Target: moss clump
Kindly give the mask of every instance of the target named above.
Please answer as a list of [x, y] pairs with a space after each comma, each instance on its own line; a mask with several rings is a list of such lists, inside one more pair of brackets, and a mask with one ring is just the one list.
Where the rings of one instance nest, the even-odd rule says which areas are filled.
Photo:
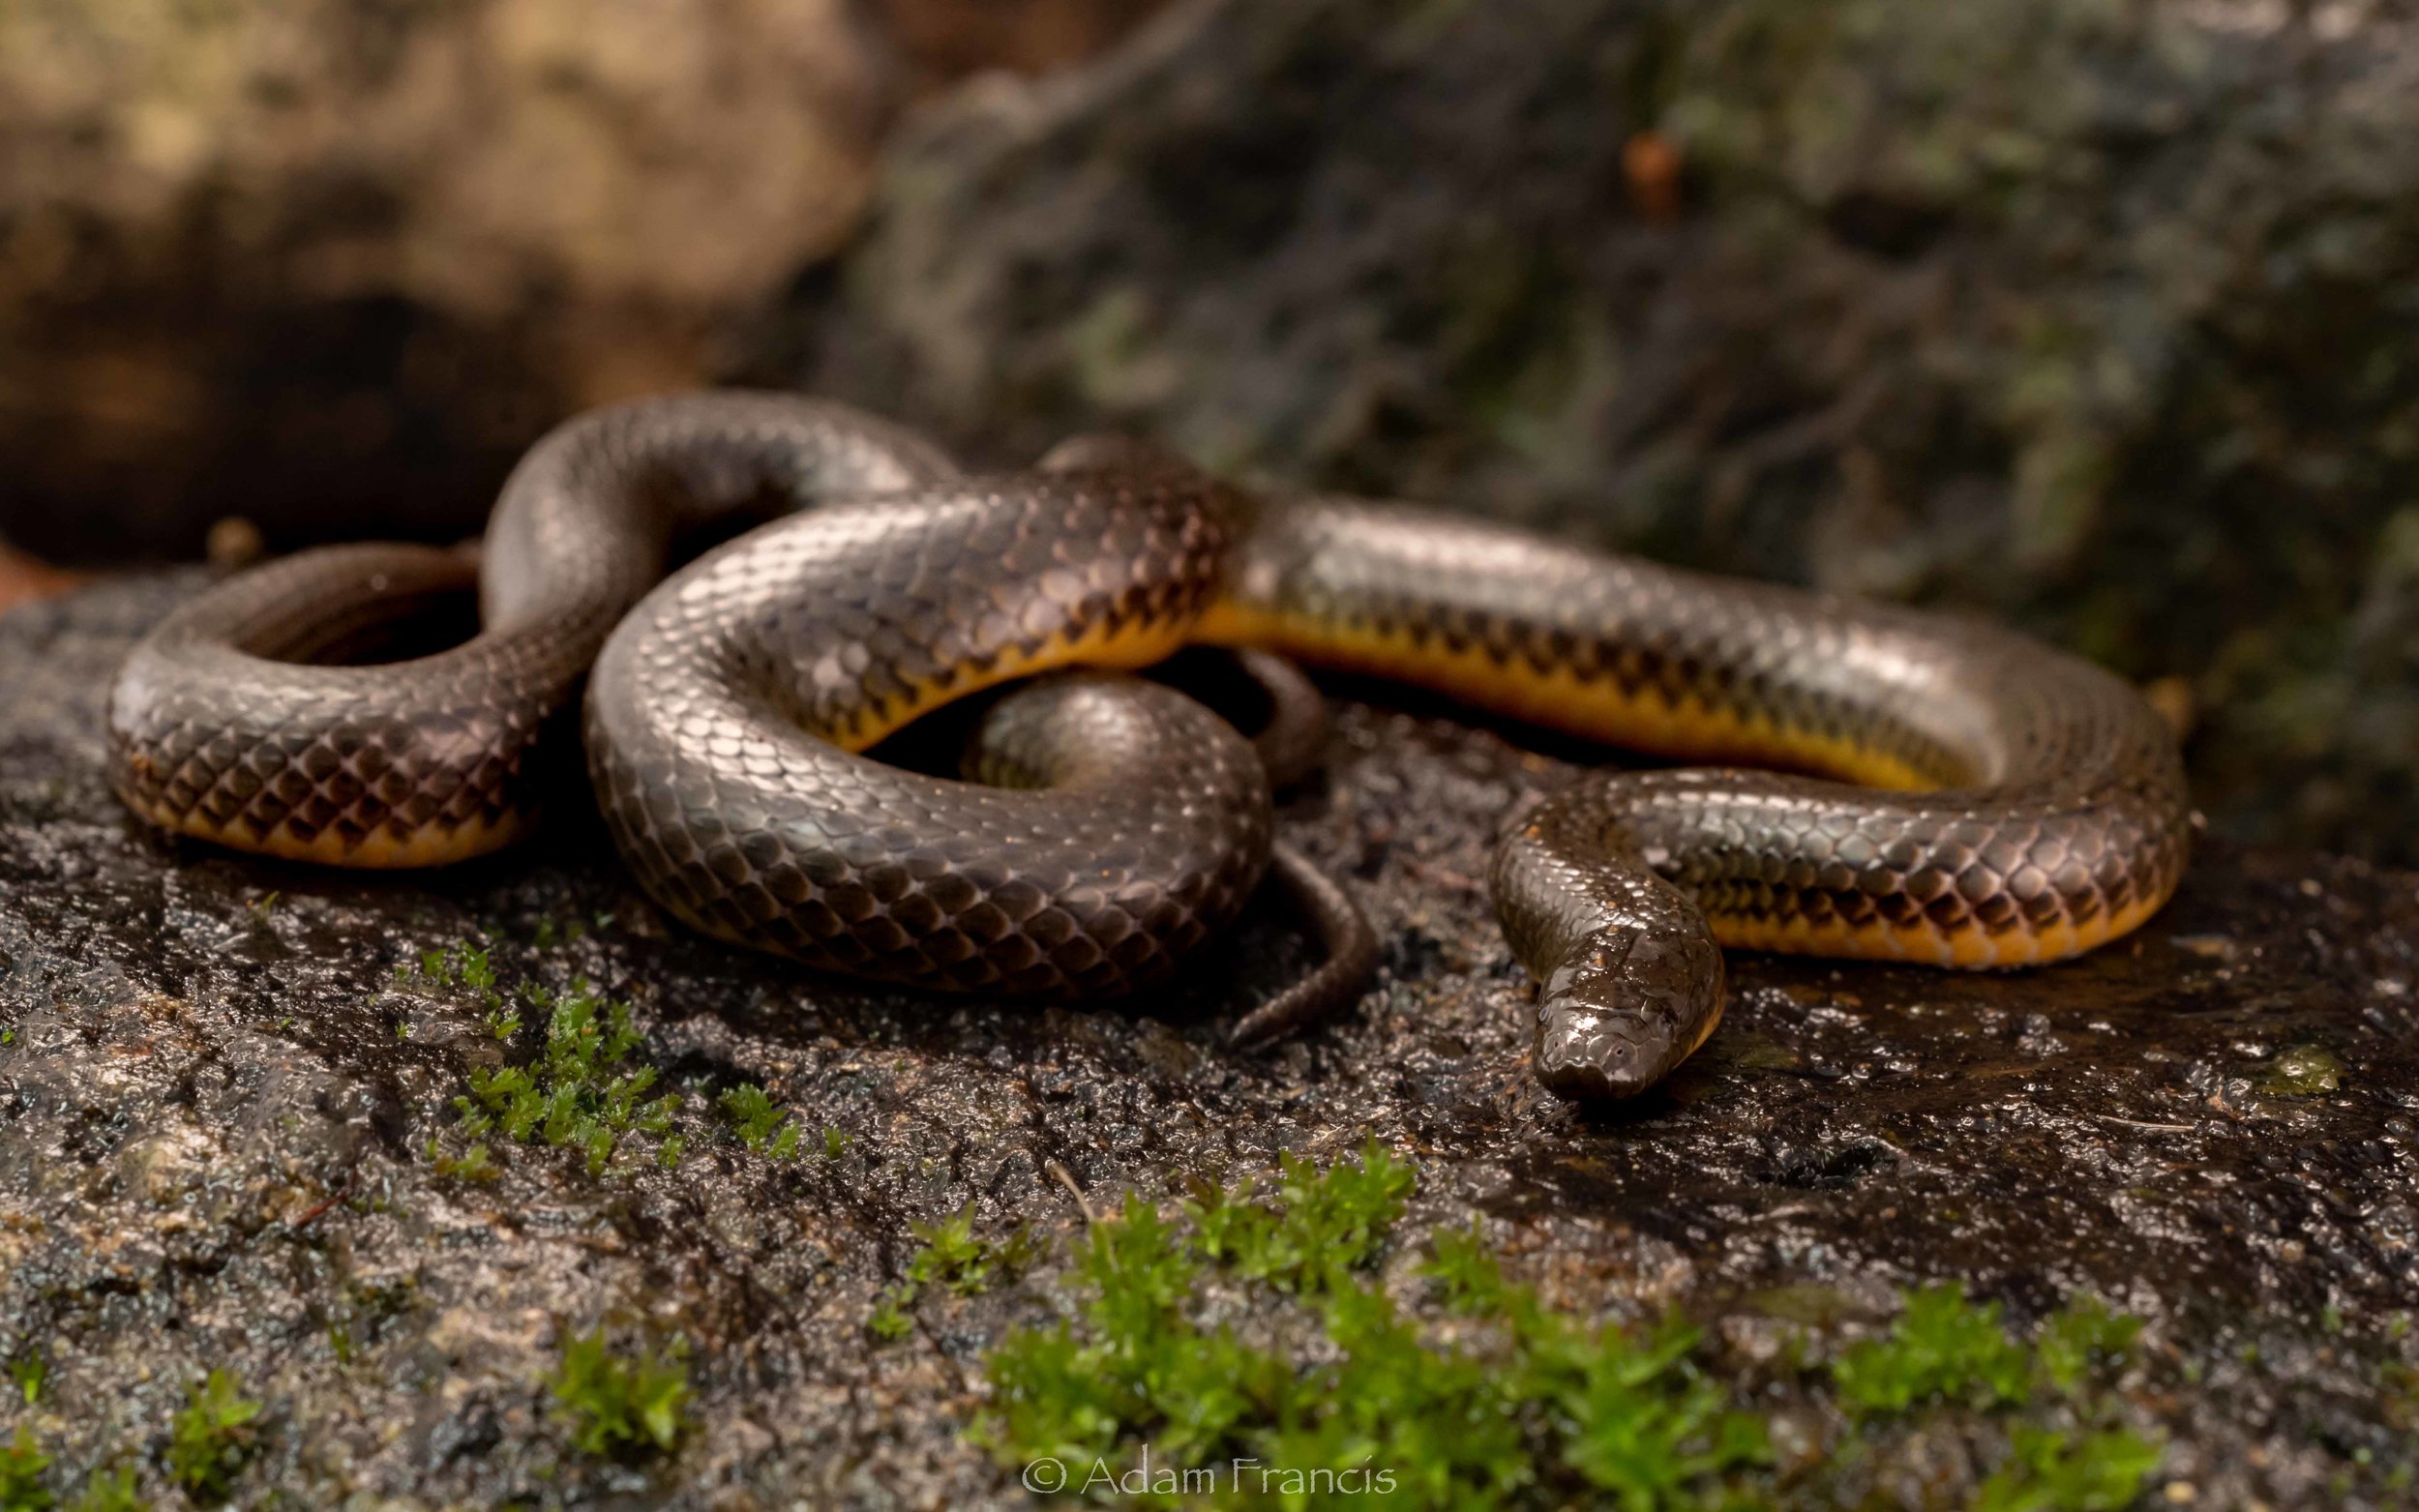
[[2112, 1313], [2098, 1298], [2078, 1297], [2045, 1320], [2034, 1342], [2035, 1377], [2056, 1393], [2070, 1397], [2083, 1389], [2097, 1366], [2125, 1358], [2133, 1350], [2144, 1323], [2139, 1318]]
[[90, 1473], [84, 1490], [71, 1508], [71, 1512], [149, 1512], [151, 1503], [137, 1493], [135, 1470], [128, 1465], [107, 1468], [96, 1468]]
[[1233, 1193], [1199, 1184], [1184, 1208], [1198, 1229], [1203, 1253], [1245, 1279], [1266, 1281], [1286, 1290], [1327, 1290], [1366, 1260], [1391, 1229], [1417, 1181], [1412, 1170], [1373, 1143], [1365, 1148], [1361, 1162], [1322, 1171], [1309, 1162], [1281, 1154], [1277, 1208], [1255, 1201], [1249, 1177]]
[[2017, 1424], [2012, 1431], [2009, 1463], [1983, 1484], [1974, 1503], [1975, 1512], [2116, 1512], [2135, 1505], [2145, 1480], [2157, 1469], [2164, 1452], [2161, 1444], [2122, 1430], [2075, 1435]]
[[444, 1154], [433, 1140], [431, 1150], [433, 1169], [437, 1177], [475, 1183], [485, 1183], [494, 1181], [500, 1173], [488, 1143], [474, 1141], [458, 1154]]
[[905, 1281], [885, 1290], [866, 1325], [879, 1339], [893, 1340], [905, 1337], [913, 1328], [910, 1310], [926, 1288], [941, 1285], [959, 1296], [974, 1296], [1026, 1270], [1033, 1260], [1031, 1232], [1021, 1224], [1003, 1240], [985, 1239], [973, 1233], [974, 1208], [970, 1206], [935, 1224], [911, 1223], [911, 1233], [922, 1243], [910, 1260]]
[[[1862, 1422], [1935, 1406], [1984, 1411], [2076, 1398], [2100, 1365], [2128, 1355], [2143, 1324], [2138, 1319], [2111, 1314], [2098, 1299], [2078, 1298], [2044, 1320], [2029, 1349], [2006, 1333], [1999, 1305], [1970, 1303], [1960, 1283], [1907, 1293], [1903, 1312], [1887, 1335], [1847, 1349], [1830, 1368], [1839, 1404]], [[2128, 1505], [2164, 1452], [2158, 1443], [2118, 1428], [2079, 1435], [2018, 1423], [2011, 1428], [2007, 1462], [1982, 1486], [1976, 1506], [1995, 1509], [2112, 1508]]]
[[[1083, 1495], [1092, 1468], [1116, 1465], [1130, 1446], [1145, 1442], [1175, 1477], [1135, 1498], [1154, 1505], [1191, 1499], [1248, 1505], [1316, 1495], [1373, 1492], [1419, 1506], [1532, 1496], [1554, 1501], [1591, 1495], [1638, 1508], [1730, 1495], [1735, 1475], [1770, 1459], [1764, 1427], [1696, 1366], [1697, 1331], [1676, 1320], [1644, 1333], [1567, 1317], [1505, 1278], [1476, 1235], [1440, 1232], [1422, 1273], [1455, 1326], [1425, 1327], [1367, 1275], [1414, 1187], [1413, 1171], [1372, 1143], [1358, 1161], [1324, 1171], [1287, 1161], [1273, 1205], [1255, 1201], [1249, 1187], [1198, 1194], [1180, 1226], [1130, 1196], [1120, 1218], [1092, 1228], [1073, 1266], [1086, 1302], [1081, 1318], [1010, 1334], [985, 1361], [994, 1400], [972, 1434], [1008, 1464], [1052, 1460], [1070, 1468], [1069, 1490]], [[1245, 1339], [1228, 1322], [1204, 1327], [1194, 1309], [1210, 1284], [1270, 1288], [1306, 1326], [1270, 1345]]]
[[188, 1389], [188, 1405], [173, 1417], [166, 1464], [171, 1476], [196, 1501], [210, 1506], [224, 1502], [231, 1494], [233, 1479], [262, 1444], [257, 1420], [265, 1409], [261, 1402], [244, 1396], [238, 1379], [226, 1370], [214, 1370]]
[[45, 1512], [54, 1505], [54, 1499], [43, 1483], [43, 1477], [51, 1461], [38, 1446], [29, 1428], [19, 1425], [11, 1443], [0, 1445], [0, 1512]]
[[1999, 1304], [1969, 1304], [1960, 1283], [1908, 1294], [1903, 1314], [1887, 1336], [1858, 1345], [1835, 1362], [1833, 1373], [1842, 1404], [1862, 1417], [1905, 1410], [1916, 1404], [1936, 1401], [1984, 1408], [2022, 1401], [2030, 1389], [2032, 1371], [2030, 1355], [2004, 1332]]
[[589, 1334], [565, 1336], [558, 1366], [549, 1382], [560, 1417], [571, 1428], [574, 1446], [591, 1456], [644, 1456], [671, 1450], [686, 1427], [685, 1407], [691, 1391], [684, 1348], [677, 1345], [668, 1353], [640, 1357], [618, 1355], [609, 1349], [604, 1328]]
[[1665, 1508], [1856, 1504], [1871, 1499], [1874, 1456], [1929, 1430], [1967, 1434], [1978, 1447], [1972, 1504], [1998, 1512], [2096, 1512], [2129, 1505], [2159, 1463], [2162, 1445], [2126, 1428], [2091, 1381], [2131, 1349], [2141, 1323], [2083, 1299], [2046, 1319], [2029, 1344], [2010, 1334], [1996, 1304], [1973, 1304], [1957, 1285], [1914, 1291], [1887, 1331], [1824, 1358], [1802, 1349], [1775, 1372], [1723, 1360], [1701, 1329], [1675, 1316], [1645, 1328], [1564, 1312], [1509, 1278], [1478, 1230], [1436, 1230], [1416, 1263], [1388, 1263], [1416, 1172], [1376, 1145], [1330, 1169], [1286, 1159], [1273, 1194], [1200, 1186], [1176, 1219], [1129, 1195], [1119, 1217], [1091, 1226], [1064, 1276], [1078, 1305], [1051, 1321], [1010, 1332], [984, 1358], [992, 1399], [969, 1432], [1004, 1466], [1061, 1479], [1043, 1490], [1123, 1505], [1299, 1505], [1348, 1494], [1411, 1506], [1605, 1504], [1635, 1512]]
[[796, 1154], [802, 1131], [788, 1109], [775, 1106], [762, 1087], [752, 1083], [743, 1083], [722, 1094], [719, 1101], [740, 1141], [747, 1148], [776, 1160], [788, 1160]]
[[916, 1289], [904, 1284], [884, 1290], [867, 1319], [866, 1328], [875, 1338], [886, 1342], [896, 1342], [913, 1331], [914, 1319], [910, 1310], [916, 1298]]
[[1020, 1273], [1030, 1263], [1033, 1249], [1030, 1231], [1021, 1224], [1003, 1240], [985, 1239], [972, 1234], [973, 1209], [971, 1205], [936, 1224], [911, 1224], [911, 1232], [923, 1243], [909, 1264], [908, 1280], [916, 1287], [943, 1285], [958, 1295], [978, 1295], [998, 1282]]
[[510, 1046], [522, 1036], [525, 1009], [542, 1039], [527, 1063], [470, 1071], [467, 1095], [455, 1098], [459, 1136], [472, 1142], [456, 1156], [443, 1153], [441, 1137], [431, 1137], [428, 1154], [441, 1175], [472, 1180], [493, 1179], [493, 1150], [479, 1140], [497, 1131], [513, 1142], [580, 1149], [592, 1175], [604, 1173], [623, 1142], [634, 1136], [652, 1141], [659, 1164], [676, 1166], [684, 1142], [672, 1125], [682, 1100], [677, 1092], [650, 1096], [660, 1073], [631, 1057], [641, 1041], [628, 1002], [603, 997], [581, 978], [560, 993], [525, 981], [510, 996], [500, 988], [488, 951], [459, 946], [424, 954], [416, 968], [398, 968], [404, 981], [472, 993], [485, 1007], [485, 1023], [493, 1037]]

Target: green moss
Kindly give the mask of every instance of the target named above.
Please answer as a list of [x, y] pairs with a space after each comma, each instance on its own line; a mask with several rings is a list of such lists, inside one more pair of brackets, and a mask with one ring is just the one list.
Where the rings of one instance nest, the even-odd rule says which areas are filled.
[[1064, 346], [1071, 375], [1085, 399], [1097, 409], [1113, 413], [1127, 412], [1164, 400], [1180, 386], [1182, 370], [1169, 360], [1161, 336], [1164, 316], [1142, 290], [1129, 284], [1108, 288], [1064, 327]]
[[473, 1142], [457, 1155], [444, 1154], [437, 1150], [433, 1140], [431, 1152], [433, 1171], [438, 1177], [477, 1183], [493, 1182], [501, 1171], [493, 1161], [489, 1145], [484, 1142]]
[[909, 1310], [915, 1299], [917, 1289], [907, 1283], [884, 1290], [867, 1321], [867, 1329], [878, 1339], [887, 1342], [895, 1342], [906, 1337], [913, 1328], [913, 1319]]
[[331, 1305], [324, 1331], [331, 1352], [340, 1367], [351, 1365], [367, 1344], [373, 1343], [386, 1329], [387, 1325], [416, 1305], [420, 1297], [415, 1281], [407, 1279], [380, 1284], [357, 1284], [345, 1287]]
[[1287, 1290], [1304, 1290], [1361, 1264], [1390, 1230], [1417, 1181], [1412, 1171], [1371, 1142], [1359, 1166], [1340, 1166], [1323, 1173], [1309, 1163], [1281, 1154], [1277, 1207], [1254, 1202], [1249, 1179], [1231, 1195], [1204, 1185], [1185, 1206], [1208, 1257], [1229, 1266], [1246, 1279], [1267, 1281]]
[[463, 945], [423, 954], [416, 967], [399, 967], [399, 976], [414, 985], [465, 992], [483, 1006], [486, 1029], [497, 1040], [511, 1046], [523, 1034], [524, 1009], [540, 1027], [541, 1042], [527, 1063], [473, 1070], [467, 1075], [468, 1094], [455, 1098], [458, 1137], [471, 1142], [457, 1155], [443, 1154], [441, 1137], [433, 1137], [428, 1154], [442, 1175], [484, 1181], [496, 1175], [493, 1149], [478, 1141], [496, 1131], [513, 1142], [580, 1149], [592, 1175], [604, 1173], [625, 1141], [635, 1136], [653, 1141], [658, 1162], [676, 1165], [681, 1142], [671, 1131], [682, 1099], [674, 1092], [648, 1097], [659, 1077], [655, 1068], [631, 1060], [642, 1038], [632, 1024], [630, 1004], [603, 996], [579, 978], [562, 994], [525, 981], [509, 995], [501, 989], [489, 952]]
[[2096, 1298], [2078, 1297], [2043, 1322], [2029, 1349], [2005, 1332], [1998, 1304], [1971, 1304], [1959, 1283], [1909, 1293], [1902, 1315], [1886, 1336], [1854, 1347], [1837, 1359], [1831, 1370], [1841, 1403], [1861, 1417], [1872, 1417], [1935, 1404], [1982, 1408], [2024, 1403], [2045, 1390], [2066, 1398], [2081, 1390], [2096, 1368], [2126, 1357], [2143, 1326], [2140, 1319], [2112, 1314]]
[[911, 1224], [911, 1231], [924, 1244], [911, 1260], [907, 1279], [916, 1285], [944, 1284], [966, 1295], [985, 1290], [990, 1278], [994, 1247], [972, 1235], [973, 1208], [971, 1202], [967, 1208], [936, 1224]]
[[912, 1330], [910, 1310], [927, 1287], [941, 1286], [960, 1296], [976, 1295], [1025, 1271], [1032, 1261], [1033, 1246], [1030, 1230], [1021, 1224], [1003, 1240], [986, 1239], [973, 1234], [974, 1207], [970, 1206], [935, 1224], [911, 1224], [911, 1232], [922, 1243], [909, 1262], [905, 1281], [885, 1290], [866, 1324], [875, 1337], [895, 1342]]
[[227, 1500], [235, 1477], [261, 1445], [257, 1421], [264, 1409], [262, 1403], [244, 1396], [238, 1379], [226, 1370], [212, 1370], [204, 1379], [190, 1386], [187, 1406], [172, 1418], [167, 1463], [170, 1475], [195, 1501], [212, 1506]]
[[777, 1160], [787, 1160], [796, 1155], [802, 1132], [788, 1109], [775, 1107], [762, 1087], [753, 1083], [743, 1083], [724, 1093], [718, 1100], [745, 1147]]
[[[1729, 1506], [1860, 1504], [1877, 1455], [1942, 1430], [1968, 1437], [1979, 1458], [1972, 1504], [2005, 1512], [2090, 1511], [2128, 1505], [2161, 1460], [2161, 1444], [2125, 1428], [2094, 1383], [2130, 1353], [2141, 1323], [2083, 1298], [2046, 1319], [2029, 1345], [2009, 1331], [1996, 1304], [1974, 1304], [1957, 1285], [1914, 1291], [1888, 1331], [1841, 1351], [1793, 1352], [1779, 1367], [1741, 1369], [1684, 1318], [1639, 1327], [1565, 1311], [1508, 1276], [1479, 1229], [1435, 1230], [1416, 1266], [1388, 1262], [1417, 1173], [1376, 1145], [1329, 1170], [1286, 1159], [1275, 1189], [1198, 1187], [1176, 1217], [1130, 1194], [1117, 1216], [1091, 1225], [1066, 1265], [1060, 1316], [1011, 1331], [984, 1356], [991, 1399], [968, 1434], [1019, 1472], [1047, 1461], [1071, 1497], [1141, 1505], [1300, 1505], [1357, 1487], [1378, 1503], [1419, 1506], [1605, 1504], [1629, 1512]], [[1790, 1455], [1775, 1452], [1774, 1411], [1790, 1413]], [[971, 1234], [944, 1224], [935, 1253], [957, 1253]], [[1843, 1315], [1827, 1305], [1807, 1312], [1825, 1334]]]
[[71, 1512], [149, 1512], [151, 1503], [137, 1493], [135, 1470], [130, 1466], [92, 1469], [83, 1491], [71, 1506]]
[[9, 1379], [18, 1391], [27, 1407], [37, 1406], [46, 1381], [47, 1363], [39, 1351], [30, 1348], [10, 1361], [8, 1369]]
[[2399, 1433], [2419, 1435], [2419, 1366], [2392, 1360], [2380, 1366], [2376, 1385], [2382, 1420]]
[[644, 1456], [671, 1450], [685, 1429], [685, 1405], [691, 1392], [684, 1349], [676, 1345], [671, 1352], [642, 1357], [619, 1355], [609, 1349], [605, 1329], [564, 1338], [559, 1364], [548, 1382], [561, 1419], [571, 1428], [573, 1444], [584, 1455]]
[[1742, 1300], [1747, 1308], [1765, 1317], [1812, 1328], [1833, 1329], [1861, 1311], [1855, 1300], [1837, 1288], [1817, 1283], [1803, 1283], [1771, 1288], [1750, 1293]]
[[[577, 919], [561, 921], [549, 917], [541, 920], [534, 933], [532, 940], [533, 948], [544, 950], [578, 942], [589, 932], [587, 922]], [[602, 928], [611, 921], [611, 915], [598, 915], [598, 927]]]
[[11, 1443], [0, 1446], [0, 1512], [45, 1512], [54, 1505], [54, 1498], [42, 1480], [52, 1461], [38, 1446], [29, 1428], [19, 1425]]
[[2032, 1365], [2024, 1350], [2003, 1332], [1998, 1303], [1976, 1306], [1967, 1302], [1960, 1283], [1911, 1293], [1901, 1317], [1886, 1338], [1869, 1341], [1846, 1352], [1833, 1369], [1842, 1402], [1861, 1416], [1896, 1412], [1931, 1401], [1980, 1406], [2019, 1402], [2028, 1394]]
[[2111, 1314], [2098, 1298], [2077, 1298], [2044, 1321], [2034, 1345], [2037, 1374], [2060, 1394], [2073, 1395], [2084, 1385], [2096, 1364], [2124, 1358], [2133, 1349], [2144, 1323], [2139, 1318]]
[[[1009, 1465], [1049, 1458], [1073, 1468], [1072, 1488], [1146, 1442], [1155, 1459], [1192, 1468], [1225, 1465], [1207, 1486], [1214, 1503], [1299, 1499], [1340, 1476], [1384, 1474], [1374, 1489], [1411, 1505], [1478, 1504], [1533, 1489], [1645, 1509], [1720, 1495], [1726, 1477], [1768, 1458], [1762, 1427], [1694, 1366], [1697, 1331], [1678, 1322], [1643, 1333], [1577, 1320], [1544, 1308], [1529, 1290], [1507, 1282], [1476, 1235], [1439, 1233], [1426, 1271], [1449, 1311], [1491, 1325], [1477, 1339], [1452, 1338], [1410, 1316], [1367, 1275], [1415, 1184], [1411, 1170], [1372, 1143], [1358, 1161], [1320, 1171], [1305, 1162], [1286, 1162], [1273, 1204], [1255, 1200], [1249, 1186], [1196, 1197], [1180, 1226], [1130, 1195], [1119, 1218], [1092, 1226], [1071, 1270], [1086, 1300], [1080, 1317], [1012, 1333], [985, 1360], [993, 1402], [971, 1434]], [[1243, 1340], [1228, 1323], [1206, 1328], [1194, 1314], [1211, 1281], [1268, 1288], [1273, 1307], [1298, 1309], [1318, 1345], [1299, 1351]], [[1201, 1481], [1146, 1491], [1143, 1504], [1168, 1504], [1205, 1490]]]
[[[28, 1427], [19, 1426], [11, 1443], [0, 1445], [0, 1512], [48, 1512], [62, 1505], [42, 1479], [52, 1462], [37, 1445]], [[93, 1469], [81, 1494], [66, 1505], [67, 1512], [148, 1512], [149, 1503], [135, 1492], [135, 1471], [130, 1467]]]
[[2011, 1433], [2011, 1462], [1984, 1483], [1974, 1503], [1976, 1512], [2114, 1512], [2135, 1505], [2145, 1480], [2158, 1468], [2163, 1453], [2162, 1445], [2123, 1431], [2101, 1432], [2081, 1437], [2018, 1425]]
[[2008, 1427], [2008, 1453], [1977, 1493], [1974, 1506], [1984, 1512], [2104, 1512], [2132, 1505], [2165, 1453], [2159, 1440], [2105, 1422], [2110, 1408], [2087, 1390], [2096, 1374], [2128, 1358], [2143, 1324], [2139, 1319], [2112, 1314], [2097, 1298], [2079, 1297], [2044, 1320], [2029, 1349], [2003, 1331], [1998, 1305], [1968, 1303], [1959, 1285], [1909, 1293], [1903, 1314], [1887, 1336], [1853, 1348], [1833, 1364], [1832, 1375], [1841, 1405], [1865, 1421], [1925, 1408], [1996, 1410], [2062, 1402], [2067, 1405], [2054, 1427], [2018, 1420]]

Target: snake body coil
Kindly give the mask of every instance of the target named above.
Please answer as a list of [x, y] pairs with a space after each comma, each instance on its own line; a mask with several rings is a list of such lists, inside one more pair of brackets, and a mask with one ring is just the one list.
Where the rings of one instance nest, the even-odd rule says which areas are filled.
[[[1518, 820], [1496, 858], [1491, 886], [1512, 948], [1539, 982], [1538, 1072], [1560, 1092], [1623, 1096], [1652, 1083], [1704, 1040], [1721, 1011], [1721, 944], [1973, 965], [2046, 962], [2134, 928], [2170, 894], [2185, 864], [2186, 792], [2171, 735], [2129, 687], [2091, 666], [1986, 627], [1595, 555], [1503, 528], [1353, 500], [1251, 500], [1131, 444], [1075, 443], [1026, 474], [969, 479], [912, 433], [845, 409], [784, 397], [709, 393], [579, 417], [533, 449], [498, 502], [480, 575], [484, 631], [454, 650], [381, 666], [329, 666], [403, 607], [463, 589], [473, 569], [462, 555], [404, 548], [340, 548], [296, 557], [224, 583], [171, 614], [130, 657], [109, 703], [118, 790], [161, 827], [268, 853], [370, 866], [431, 865], [493, 848], [525, 828], [537, 806], [535, 753], [588, 677], [585, 732], [592, 786], [618, 847], [652, 895], [696, 929], [827, 968], [939, 988], [1105, 996], [1154, 979], [1235, 914], [1270, 859], [1269, 785], [1250, 744], [1172, 690], [1094, 671], [1059, 671], [1010, 691], [983, 715], [967, 783], [922, 776], [862, 754], [919, 714], [984, 687], [1068, 667], [1142, 667], [1193, 641], [1250, 648], [1421, 682], [1490, 709], [1669, 756], [1787, 766], [1816, 776], [1705, 768], [1598, 776]], [[1297, 1022], [1353, 986], [1374, 950], [1334, 886], [1285, 856], [1278, 869], [1340, 952], [1334, 967], [1245, 1022], [1252, 1032]], [[651, 589], [678, 535], [770, 502], [817, 505], [714, 550]]]

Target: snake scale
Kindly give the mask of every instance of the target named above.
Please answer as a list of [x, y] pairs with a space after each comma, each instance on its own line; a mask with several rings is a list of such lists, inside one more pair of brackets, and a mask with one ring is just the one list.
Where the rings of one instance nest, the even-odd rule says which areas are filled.
[[[1231, 920], [1271, 866], [1310, 915], [1332, 959], [1240, 1026], [1244, 1036], [1281, 1031], [1356, 993], [1376, 947], [1342, 889], [1275, 847], [1266, 753], [1174, 689], [1123, 674], [1194, 643], [1398, 678], [1583, 737], [1713, 766], [1595, 774], [1510, 823], [1488, 880], [1508, 942], [1538, 981], [1536, 1073], [1565, 1096], [1627, 1096], [1654, 1083], [1705, 1040], [1721, 1014], [1724, 945], [1981, 967], [2058, 960], [2125, 934], [2164, 903], [2185, 868], [2189, 808], [2173, 735], [2116, 676], [2002, 630], [1943, 616], [1687, 573], [1402, 505], [1239, 491], [1140, 443], [1079, 439], [1021, 474], [970, 477], [914, 432], [849, 408], [788, 396], [719, 391], [642, 401], [575, 417], [535, 446], [504, 488], [479, 555], [391, 545], [320, 548], [231, 578], [176, 609], [132, 651], [109, 698], [114, 784], [134, 812], [163, 829], [269, 854], [369, 868], [436, 865], [498, 848], [529, 829], [547, 784], [540, 756], [581, 713], [591, 786], [617, 848], [650, 896], [697, 931], [829, 970], [939, 989], [1101, 998], [1155, 981]], [[1014, 681], [980, 716], [962, 781], [883, 763], [866, 751], [941, 704]], [[481, 630], [448, 650], [367, 664], [387, 626], [477, 584]], [[682, 538], [772, 507], [792, 510], [664, 576]]]

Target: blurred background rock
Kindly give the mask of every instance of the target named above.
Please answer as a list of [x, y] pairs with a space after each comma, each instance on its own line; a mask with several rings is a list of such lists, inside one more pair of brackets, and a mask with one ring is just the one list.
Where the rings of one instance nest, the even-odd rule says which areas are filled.
[[333, 537], [465, 532], [526, 440], [582, 404], [721, 378], [798, 385], [896, 410], [981, 460], [1017, 461], [1070, 429], [1115, 422], [1164, 436], [1216, 465], [1475, 508], [1700, 565], [1998, 614], [2111, 664], [2192, 718], [2195, 787], [2221, 831], [2419, 860], [2419, 42], [2407, 5], [2261, 0], [1191, 0], [1149, 22], [1147, 0], [731, 0], [703, 8], [548, 0], [17, 3], [0, 26], [0, 534], [57, 563], [195, 554], [217, 518], [249, 516], [273, 549]]
[[376, 533], [439, 534], [476, 528], [493, 485], [528, 441], [570, 409], [713, 379], [729, 341], [800, 267], [830, 252], [857, 221], [882, 132], [908, 102], [989, 65], [1045, 69], [1095, 50], [1149, 9], [1135, 0], [720, 0], [691, 7], [642, 0], [13, 0], [0, 11], [0, 530], [30, 552], [77, 563], [198, 554], [214, 519], [251, 518], [273, 548]]

